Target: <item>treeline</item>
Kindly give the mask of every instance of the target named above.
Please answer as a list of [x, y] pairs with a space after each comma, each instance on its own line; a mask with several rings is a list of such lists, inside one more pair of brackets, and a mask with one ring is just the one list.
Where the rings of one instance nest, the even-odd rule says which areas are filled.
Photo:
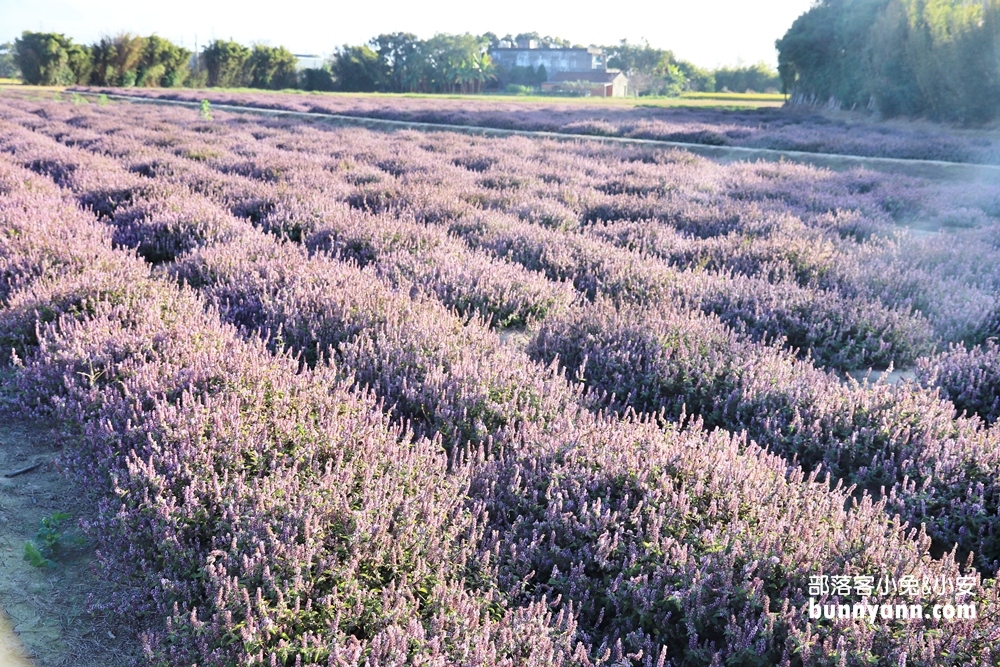
[[799, 18], [776, 44], [779, 51], [779, 68], [784, 88], [797, 102], [830, 104], [851, 108], [866, 108], [885, 116], [922, 116], [961, 123], [981, 123], [1000, 117], [1000, 0], [822, 0]]
[[639, 44], [629, 44], [625, 39], [618, 44], [602, 47], [608, 56], [608, 66], [625, 72], [629, 77], [629, 88], [641, 94], [653, 94], [670, 95], [687, 91], [700, 92], [765, 92], [780, 89], [781, 83], [777, 71], [763, 62], [747, 66], [724, 67], [713, 70], [703, 69], [687, 61], [675, 58], [672, 51], [654, 48], [646, 42]]
[[[520, 87], [536, 87], [548, 80], [549, 73], [544, 66], [504, 68], [490, 59], [489, 51], [502, 45], [534, 40], [540, 49], [584, 47], [562, 38], [528, 33], [500, 37], [489, 31], [480, 36], [440, 34], [424, 41], [409, 33], [381, 34], [364, 45], [340, 47], [329, 64], [331, 89], [359, 92], [473, 92]], [[763, 64], [707, 70], [675, 57], [671, 51], [652, 47], [647, 43], [631, 44], [624, 40], [617, 44], [601, 47], [606, 54], [608, 67], [622, 70], [629, 78], [629, 88], [641, 94], [676, 95], [686, 91], [729, 91], [736, 92], [777, 90], [781, 86], [777, 71]]]
[[214, 87], [246, 87], [268, 89], [296, 88], [299, 84], [299, 76], [296, 56], [284, 47], [274, 47], [258, 44], [250, 48], [232, 41], [215, 40], [202, 51], [200, 61], [203, 68], [202, 74], [206, 85]]
[[127, 87], [133, 86], [152, 87], [204, 86], [247, 87], [278, 89], [299, 87], [300, 80], [296, 57], [285, 48], [260, 45], [247, 47], [232, 41], [215, 40], [203, 49], [196, 60], [193, 52], [156, 35], [141, 37], [126, 33], [113, 37], [106, 37], [91, 46], [78, 44], [62, 34], [25, 31], [12, 45], [11, 58], [23, 82], [36, 85], [89, 85]]
[[[105, 38], [92, 45], [77, 44], [62, 34], [25, 31], [14, 43], [0, 46], [0, 76], [20, 76], [25, 83], [40, 85], [91, 85], [125, 87], [244, 87], [268, 89], [301, 88], [307, 90], [361, 92], [477, 93], [487, 90], [534, 89], [549, 79], [544, 67], [517, 67], [507, 70], [492, 61], [489, 50], [526, 40], [534, 40], [540, 49], [582, 47], [562, 38], [528, 33], [500, 37], [495, 34], [439, 34], [424, 40], [411, 33], [382, 33], [363, 45], [343, 45], [323, 67], [300, 69], [295, 55], [285, 48], [261, 45], [245, 46], [234, 41], [214, 40], [197, 54], [156, 35], [141, 37], [127, 33]], [[629, 88], [639, 94], [676, 95], [686, 91], [762, 92], [780, 87], [778, 73], [764, 64], [707, 70], [675, 57], [671, 51], [623, 41], [603, 48], [609, 67], [623, 70], [629, 77]]]
[[713, 74], [714, 82], [714, 91], [719, 92], [725, 91], [736, 92], [764, 92], [781, 90], [781, 80], [777, 71], [771, 65], [761, 62], [753, 65], [730, 67], [723, 67], [715, 70]]
[[39, 85], [64, 85], [81, 84], [154, 87], [183, 85], [187, 79], [191, 52], [155, 35], [146, 38], [123, 34], [113, 38], [107, 37], [90, 46], [78, 44], [62, 34], [25, 31], [13, 44], [13, 57], [24, 83]]
[[409, 33], [380, 34], [365, 45], [354, 46], [346, 45], [337, 50], [328, 66], [330, 89], [357, 92], [479, 92], [497, 80], [497, 71], [489, 55], [492, 43], [491, 35], [475, 36], [467, 33], [459, 35], [439, 34], [425, 41]]

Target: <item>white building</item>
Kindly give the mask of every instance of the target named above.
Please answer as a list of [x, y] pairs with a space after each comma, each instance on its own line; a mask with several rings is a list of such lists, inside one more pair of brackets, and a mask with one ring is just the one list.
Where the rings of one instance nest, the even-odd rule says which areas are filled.
[[549, 78], [547, 82], [541, 84], [542, 91], [549, 92], [574, 92], [596, 97], [625, 97], [628, 92], [628, 79], [622, 72], [615, 70], [597, 70], [586, 72], [559, 72]]
[[323, 67], [327, 59], [319, 55], [308, 54], [293, 54], [297, 60], [297, 67], [299, 70], [306, 69], [318, 69]]
[[550, 78], [554, 73], [569, 71], [589, 71], [606, 69], [606, 56], [600, 48], [536, 48], [532, 40], [524, 43], [524, 47], [498, 48], [491, 49], [489, 54], [495, 65], [507, 70], [517, 67], [531, 67], [534, 71], [543, 65]]

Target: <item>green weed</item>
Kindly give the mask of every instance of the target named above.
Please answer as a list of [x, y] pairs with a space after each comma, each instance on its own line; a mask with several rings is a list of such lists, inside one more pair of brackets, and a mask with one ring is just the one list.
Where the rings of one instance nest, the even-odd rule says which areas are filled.
[[24, 560], [36, 568], [55, 567], [56, 563], [53, 559], [62, 548], [64, 540], [64, 536], [60, 529], [62, 522], [71, 517], [68, 513], [56, 512], [49, 516], [43, 517], [34, 540], [26, 542]]

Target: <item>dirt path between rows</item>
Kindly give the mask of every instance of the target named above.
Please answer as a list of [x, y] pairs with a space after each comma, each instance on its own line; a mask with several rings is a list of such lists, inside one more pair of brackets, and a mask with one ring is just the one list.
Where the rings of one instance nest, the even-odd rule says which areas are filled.
[[[137, 663], [138, 645], [134, 632], [87, 609], [88, 595], [103, 590], [95, 571], [93, 545], [87, 541], [76, 527], [78, 519], [88, 515], [92, 507], [84, 494], [68, 482], [57, 468], [58, 451], [51, 432], [37, 424], [0, 416], [0, 604], [8, 617], [0, 620], [0, 667], [127, 667]], [[67, 513], [72, 517], [62, 522], [59, 545], [52, 558], [55, 566], [38, 568], [25, 561], [25, 543], [30, 540], [38, 542], [37, 533], [44, 517], [51, 517], [56, 513]], [[9, 473], [26, 469], [38, 463], [42, 465], [32, 470], [8, 478]]]

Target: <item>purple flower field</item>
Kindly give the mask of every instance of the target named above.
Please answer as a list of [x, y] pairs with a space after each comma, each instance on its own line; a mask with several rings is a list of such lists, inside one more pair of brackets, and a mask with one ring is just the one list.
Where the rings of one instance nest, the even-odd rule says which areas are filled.
[[[139, 624], [148, 665], [196, 665], [560, 665], [991, 665], [1000, 662], [1000, 388], [1000, 189], [990, 184], [931, 181], [860, 170], [836, 172], [793, 164], [712, 162], [682, 151], [444, 133], [382, 132], [216, 112], [205, 121], [192, 109], [127, 104], [77, 105], [7, 94], [0, 100], [0, 361], [8, 410], [56, 424], [65, 443], [61, 468], [96, 499], [98, 518], [84, 525], [111, 591], [105, 611]], [[975, 619], [887, 621], [808, 617], [810, 578], [817, 576], [972, 577]], [[399, 117], [466, 112], [423, 100], [371, 101]], [[911, 369], [916, 379], [895, 384], [849, 380], [847, 371]], [[865, 134], [858, 145], [897, 156], [914, 138], [892, 135], [881, 145]], [[799, 141], [796, 129], [767, 125], [745, 142]], [[946, 137], [924, 157], [982, 158]], [[725, 128], [744, 117], [689, 114], [676, 121]], [[259, 95], [259, 101], [339, 104], [343, 98]], [[856, 594], [828, 592], [822, 604], [854, 604]], [[925, 590], [921, 605], [954, 602], [945, 592]], [[881, 603], [912, 604], [903, 591], [888, 591]], [[567, 124], [593, 111], [575, 106]]]
[[851, 116], [831, 117], [805, 108], [792, 110], [769, 108], [739, 111], [729, 110], [598, 104], [576, 101], [561, 102], [541, 101], [405, 98], [378, 96], [238, 92], [211, 90], [183, 91], [164, 89], [112, 89], [76, 88], [80, 91], [113, 93], [159, 99], [198, 102], [207, 98], [211, 103], [305, 112], [326, 113], [396, 120], [660, 140], [702, 144], [877, 157], [938, 160], [1000, 165], [1000, 134], [994, 130], [946, 130], [942, 127], [910, 122], [877, 123]]

